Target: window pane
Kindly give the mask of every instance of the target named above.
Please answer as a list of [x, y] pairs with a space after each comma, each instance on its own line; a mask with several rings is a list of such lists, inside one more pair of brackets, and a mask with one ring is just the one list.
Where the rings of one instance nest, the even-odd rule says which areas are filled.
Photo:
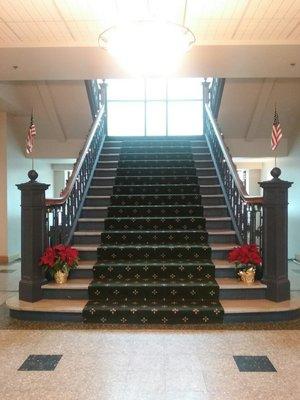
[[107, 92], [108, 100], [144, 100], [144, 79], [108, 79], [107, 82]]
[[203, 121], [202, 117], [203, 111], [203, 103], [200, 101], [190, 101], [186, 102], [182, 101], [176, 101], [172, 102], [169, 102], [168, 109], [168, 135], [203, 135]]
[[144, 103], [140, 102], [108, 102], [108, 136], [123, 136], [127, 135], [132, 136], [144, 136]]
[[156, 101], [154, 102], [147, 102], [146, 116], [147, 116], [146, 120], [147, 128], [146, 134], [150, 136], [155, 135], [166, 135], [166, 106], [165, 102], [161, 101]]
[[168, 82], [168, 99], [202, 99], [202, 78], [178, 78], [176, 79], [170, 79]]
[[164, 79], [158, 78], [148, 79], [146, 81], [146, 96], [147, 100], [164, 100], [166, 97], [166, 80]]

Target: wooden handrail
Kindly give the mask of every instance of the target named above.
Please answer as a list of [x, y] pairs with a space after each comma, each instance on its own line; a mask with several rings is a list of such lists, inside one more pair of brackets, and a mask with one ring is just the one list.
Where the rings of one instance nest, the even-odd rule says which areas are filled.
[[96, 118], [95, 118], [91, 127], [84, 146], [77, 159], [74, 165], [72, 173], [70, 177], [67, 182], [66, 186], [63, 190], [61, 196], [56, 198], [46, 198], [46, 206], [61, 205], [65, 203], [71, 192], [74, 186], [80, 170], [85, 158], [88, 151], [89, 151], [90, 145], [92, 141], [99, 124], [105, 112], [105, 106], [103, 105], [100, 109], [98, 113]]
[[211, 110], [210, 106], [206, 102], [205, 107], [209, 119], [211, 123], [219, 143], [225, 160], [229, 168], [231, 173], [240, 195], [245, 203], [252, 204], [263, 204], [263, 196], [249, 196], [237, 172], [236, 166], [233, 162], [231, 155], [229, 153], [223, 138], [223, 134], [220, 131]]

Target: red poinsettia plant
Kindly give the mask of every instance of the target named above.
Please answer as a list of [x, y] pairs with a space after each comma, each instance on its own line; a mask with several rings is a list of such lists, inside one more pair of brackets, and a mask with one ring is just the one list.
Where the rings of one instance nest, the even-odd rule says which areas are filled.
[[76, 268], [78, 264], [78, 250], [70, 246], [66, 246], [59, 243], [58, 245], [51, 247], [46, 248], [40, 260], [40, 264], [45, 270], [49, 272], [52, 277], [55, 273], [59, 271], [67, 273], [72, 269]]
[[236, 247], [232, 250], [230, 252], [228, 256], [228, 261], [235, 263], [236, 267], [240, 269], [246, 270], [250, 268], [255, 268], [261, 265], [262, 261], [258, 246], [255, 244], [247, 244], [240, 246]]

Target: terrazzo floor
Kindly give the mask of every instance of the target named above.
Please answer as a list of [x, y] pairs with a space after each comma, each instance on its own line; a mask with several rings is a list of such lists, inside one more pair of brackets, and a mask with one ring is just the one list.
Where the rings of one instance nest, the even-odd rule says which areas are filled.
[[[16, 272], [0, 274], [0, 376], [0, 400], [31, 399], [79, 400], [84, 399], [117, 400], [213, 400], [266, 399], [278, 400], [300, 399], [300, 321], [267, 324], [236, 324], [189, 330], [155, 329], [143, 330], [99, 329], [80, 324], [68, 323], [44, 323], [20, 321], [10, 319], [6, 307], [3, 302], [16, 291], [19, 277], [19, 264], [15, 264], [5, 267]], [[261, 372], [264, 367], [269, 372]], [[249, 368], [253, 372], [243, 372]]]

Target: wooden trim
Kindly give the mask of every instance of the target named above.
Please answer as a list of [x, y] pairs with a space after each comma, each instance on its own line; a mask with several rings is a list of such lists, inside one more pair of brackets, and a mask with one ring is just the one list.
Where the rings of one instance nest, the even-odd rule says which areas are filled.
[[1, 256], [0, 254], [0, 264], [8, 264], [9, 262], [9, 257], [7, 256]]

